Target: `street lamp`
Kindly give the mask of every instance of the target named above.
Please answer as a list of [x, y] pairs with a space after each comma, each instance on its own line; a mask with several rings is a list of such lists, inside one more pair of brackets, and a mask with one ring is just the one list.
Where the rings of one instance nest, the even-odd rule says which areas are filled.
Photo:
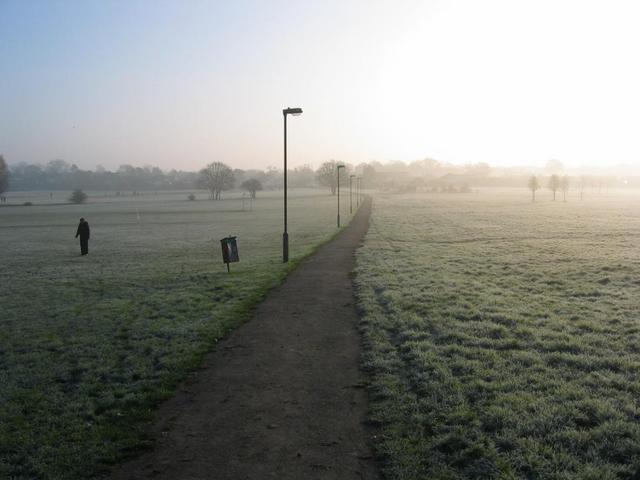
[[350, 201], [350, 211], [351, 215], [353, 213], [352, 208], [352, 181], [355, 176], [356, 178], [356, 175], [352, 174], [349, 177], [349, 183]]
[[357, 176], [356, 181], [356, 193], [357, 203], [357, 207], [359, 207], [360, 199], [360, 182], [361, 178]]
[[338, 202], [337, 223], [337, 227], [340, 228], [340, 174], [340, 169], [345, 167], [346, 166], [342, 164], [338, 164], [340, 165], [337, 165], [337, 186], [338, 198], [337, 196]]
[[302, 108], [287, 108], [283, 110], [284, 124], [284, 222], [283, 245], [283, 263], [287, 263], [289, 258], [288, 232], [287, 231], [287, 115], [298, 116], [302, 113]]

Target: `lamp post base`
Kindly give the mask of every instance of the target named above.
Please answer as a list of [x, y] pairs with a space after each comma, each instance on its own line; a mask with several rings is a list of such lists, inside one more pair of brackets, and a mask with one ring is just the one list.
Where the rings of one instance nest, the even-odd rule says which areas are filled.
[[288, 233], [286, 232], [284, 233], [283, 234], [283, 263], [287, 263], [289, 259], [289, 252]]
[[337, 215], [337, 227], [340, 228], [340, 215]]

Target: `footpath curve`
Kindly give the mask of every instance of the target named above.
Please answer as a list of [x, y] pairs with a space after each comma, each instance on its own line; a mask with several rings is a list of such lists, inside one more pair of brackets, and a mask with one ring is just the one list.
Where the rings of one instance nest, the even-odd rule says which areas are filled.
[[362, 387], [359, 366], [361, 345], [351, 275], [355, 262], [354, 253], [367, 230], [371, 201], [367, 199], [349, 225], [338, 236], [300, 264], [256, 309], [251, 319], [218, 344], [216, 350], [207, 356], [201, 368], [182, 385], [175, 396], [160, 408], [155, 431], [158, 437], [154, 450], [115, 468], [110, 476], [114, 480], [153, 479], [182, 480], [253, 480], [275, 478], [284, 480], [319, 479], [378, 479], [379, 475], [368, 444], [371, 434], [364, 423], [367, 409], [366, 391]]

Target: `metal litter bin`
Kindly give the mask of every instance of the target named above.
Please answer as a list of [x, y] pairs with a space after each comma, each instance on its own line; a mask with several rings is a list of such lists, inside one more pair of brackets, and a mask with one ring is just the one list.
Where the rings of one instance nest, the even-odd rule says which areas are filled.
[[230, 263], [239, 262], [239, 257], [237, 243], [235, 236], [230, 236], [224, 238], [220, 240], [221, 244], [222, 251], [223, 261], [227, 266], [228, 272], [230, 272]]

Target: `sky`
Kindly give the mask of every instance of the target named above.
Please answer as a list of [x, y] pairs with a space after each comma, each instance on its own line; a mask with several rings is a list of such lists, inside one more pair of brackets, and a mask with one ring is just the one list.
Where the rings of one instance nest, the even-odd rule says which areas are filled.
[[112, 170], [122, 164], [196, 170], [213, 161], [222, 161], [237, 169], [283, 167], [283, 107], [302, 107], [304, 114], [288, 120], [289, 166], [317, 165], [332, 158], [351, 163], [419, 160], [428, 157], [459, 164], [486, 162], [496, 166], [542, 166], [553, 157], [572, 167], [640, 164], [640, 2], [629, 0], [326, 0], [212, 1], [110, 0], [48, 1], [0, 0], [0, 152], [8, 162], [44, 163], [57, 158], [90, 170], [100, 165]]

